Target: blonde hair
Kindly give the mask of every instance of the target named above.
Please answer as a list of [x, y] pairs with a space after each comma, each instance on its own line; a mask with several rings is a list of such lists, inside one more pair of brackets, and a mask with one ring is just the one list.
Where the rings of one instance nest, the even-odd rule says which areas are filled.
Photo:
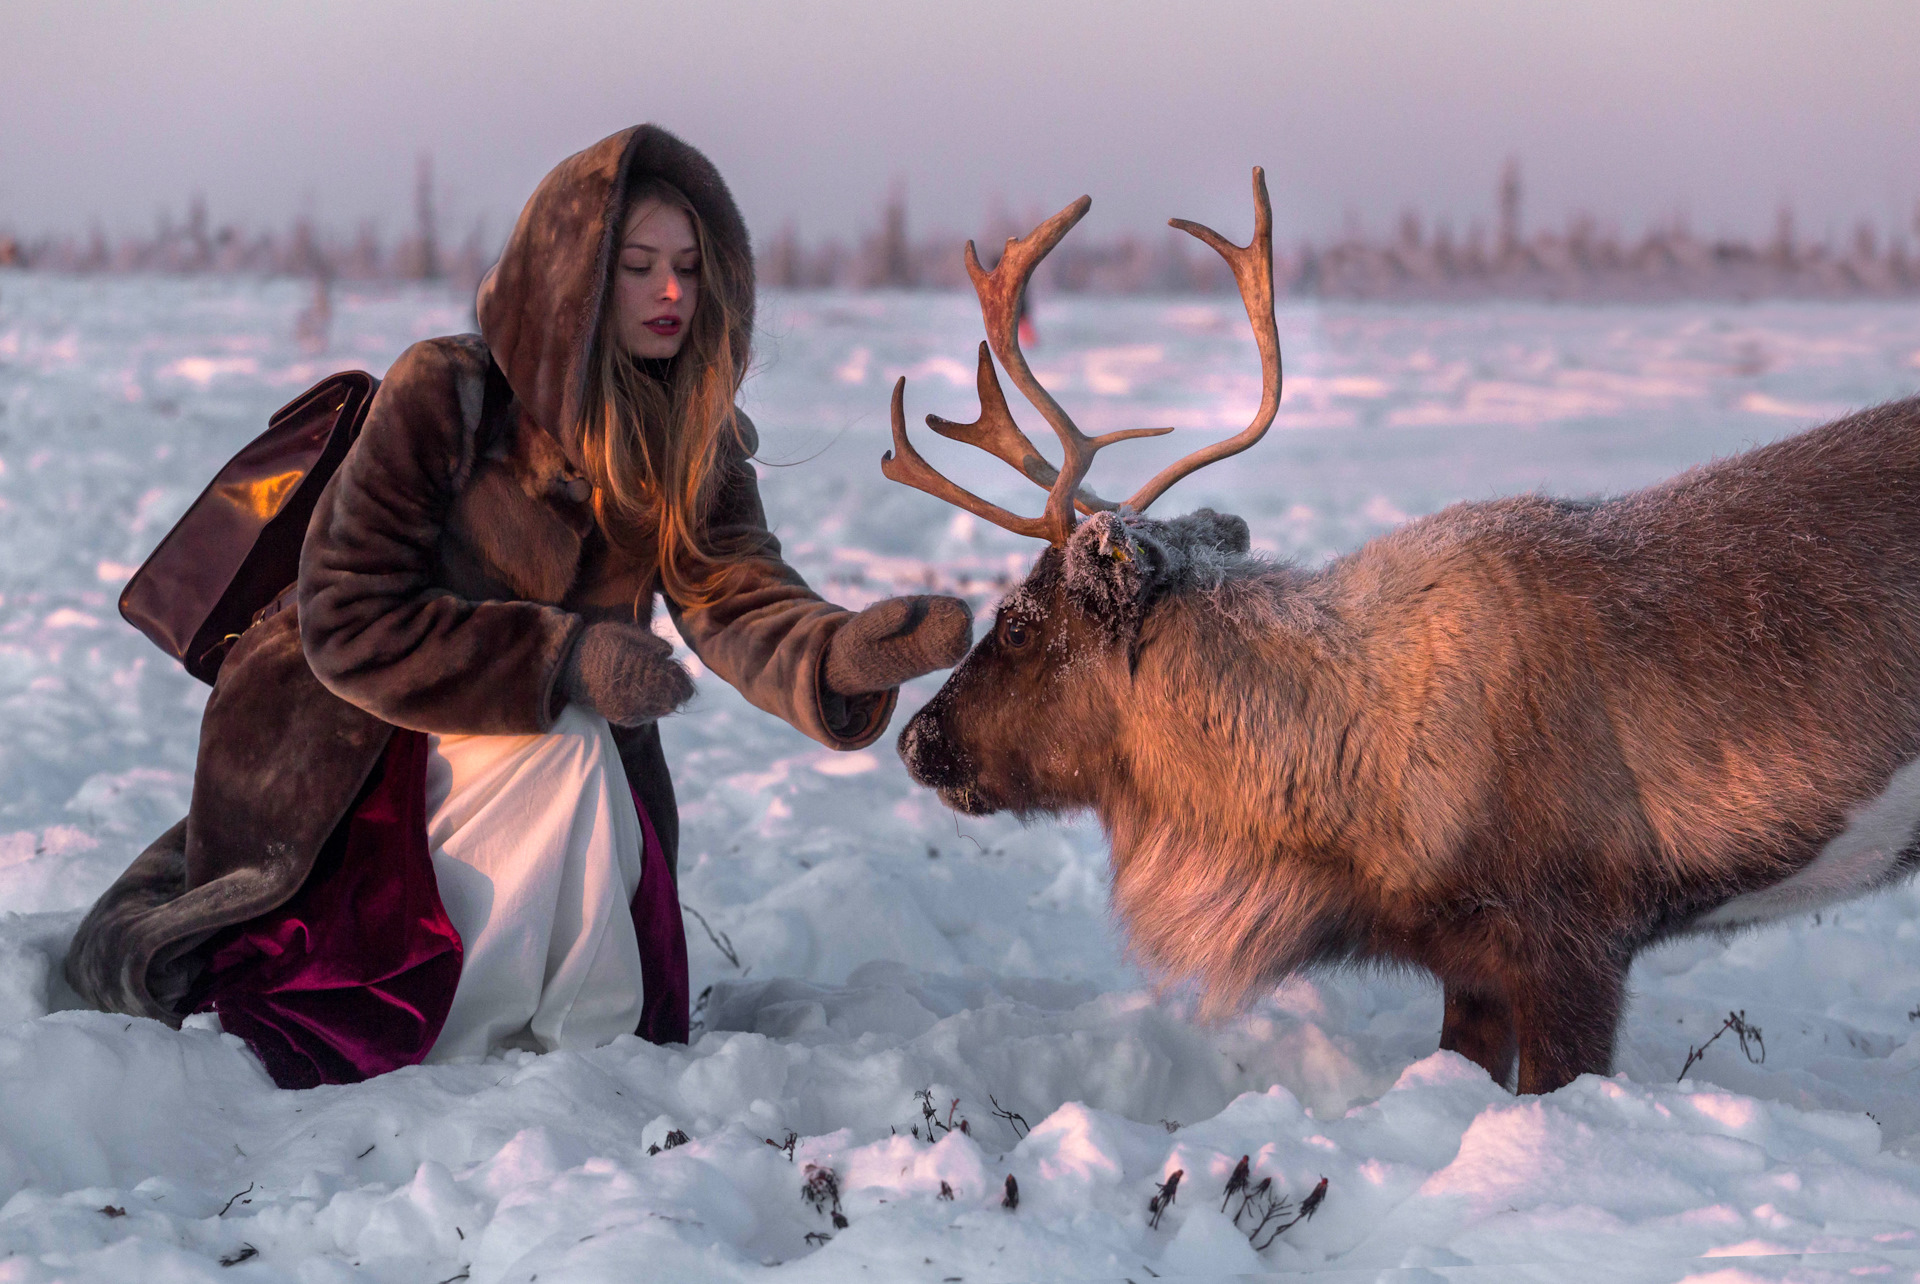
[[739, 553], [713, 546], [706, 526], [729, 460], [744, 444], [734, 402], [749, 360], [749, 336], [740, 319], [751, 312], [751, 263], [739, 247], [717, 244], [689, 199], [673, 185], [648, 176], [627, 194], [607, 272], [618, 271], [618, 239], [629, 213], [647, 199], [657, 200], [687, 213], [701, 254], [699, 292], [683, 345], [660, 380], [647, 372], [620, 344], [614, 311], [616, 291], [607, 283], [589, 364], [581, 437], [582, 463], [593, 486], [593, 512], [608, 542], [637, 560], [657, 559], [663, 591], [682, 607], [709, 604]]

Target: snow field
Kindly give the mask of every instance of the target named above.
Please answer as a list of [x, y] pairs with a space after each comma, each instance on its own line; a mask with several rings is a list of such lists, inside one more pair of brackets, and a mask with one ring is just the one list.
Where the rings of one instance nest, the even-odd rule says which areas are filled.
[[[1908, 1278], [1919, 1268], [1920, 898], [1911, 888], [1735, 939], [1683, 941], [1640, 960], [1614, 1077], [1516, 1100], [1459, 1057], [1436, 1053], [1438, 991], [1422, 978], [1365, 974], [1295, 978], [1238, 1020], [1210, 1029], [1131, 969], [1106, 914], [1105, 846], [1091, 826], [956, 818], [907, 780], [888, 742], [832, 756], [704, 677], [696, 704], [665, 727], [683, 810], [682, 883], [703, 1032], [685, 1049], [622, 1040], [598, 1051], [409, 1070], [361, 1086], [280, 1093], [232, 1037], [72, 1009], [57, 963], [83, 910], [143, 844], [185, 811], [202, 691], [113, 615], [118, 587], [220, 463], [282, 403], [331, 368], [384, 366], [411, 339], [467, 328], [465, 302], [421, 291], [338, 298], [331, 349], [305, 354], [290, 339], [307, 291], [293, 284], [0, 278], [0, 1280], [517, 1281], [752, 1278], [1028, 1280], [1316, 1273], [1365, 1280]], [[1184, 481], [1168, 511], [1208, 504], [1247, 516], [1258, 548], [1312, 563], [1442, 503], [1535, 487], [1573, 493], [1623, 489], [1920, 384], [1920, 312], [1850, 304], [1687, 308], [1288, 308], [1280, 318], [1289, 387], [1278, 427], [1254, 453]], [[747, 404], [761, 431], [766, 502], [791, 558], [826, 595], [851, 606], [929, 586], [966, 593], [984, 613], [1036, 550], [879, 477], [889, 384], [907, 373], [909, 414], [972, 418], [977, 311], [961, 296], [772, 298]], [[1258, 402], [1258, 373], [1236, 300], [1045, 301], [1035, 368], [1088, 431], [1160, 423], [1232, 431]], [[1295, 1206], [1325, 1176], [1326, 1202], [1258, 1254], [1220, 1204], [1240, 1156]], [[916, 440], [963, 484], [1030, 512], [1038, 492], [918, 430]], [[1186, 432], [1106, 452], [1095, 485], [1116, 491], [1196, 441]], [[1763, 1063], [1723, 1033], [1678, 1085], [1680, 1068], [1735, 1010], [1764, 1032]], [[834, 1172], [846, 1228], [801, 1198], [809, 1164]], [[1156, 1230], [1147, 1204], [1174, 1170], [1185, 1175]], [[928, 1143], [920, 1092], [951, 1131]], [[938, 687], [911, 685], [895, 725]]]

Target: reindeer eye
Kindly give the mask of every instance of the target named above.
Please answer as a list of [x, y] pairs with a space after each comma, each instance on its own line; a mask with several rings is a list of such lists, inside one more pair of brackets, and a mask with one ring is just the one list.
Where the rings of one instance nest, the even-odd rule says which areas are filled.
[[1003, 643], [1014, 650], [1024, 648], [1031, 641], [1031, 632], [1027, 625], [1017, 620], [1009, 620], [1000, 627]]

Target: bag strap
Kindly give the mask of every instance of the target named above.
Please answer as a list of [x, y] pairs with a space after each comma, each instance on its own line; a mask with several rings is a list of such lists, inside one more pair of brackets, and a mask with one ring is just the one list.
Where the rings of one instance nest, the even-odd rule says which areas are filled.
[[483, 450], [502, 426], [504, 416], [514, 400], [514, 393], [504, 373], [490, 354], [479, 421], [475, 427], [475, 447]]
[[[514, 394], [502, 370], [490, 355], [479, 419], [476, 429], [476, 446], [482, 448], [503, 425], [504, 415], [513, 402]], [[275, 616], [294, 603], [298, 581], [289, 584], [251, 616], [249, 628]], [[353, 431], [357, 432], [358, 424], [354, 423]], [[364, 415], [364, 403], [359, 412]]]

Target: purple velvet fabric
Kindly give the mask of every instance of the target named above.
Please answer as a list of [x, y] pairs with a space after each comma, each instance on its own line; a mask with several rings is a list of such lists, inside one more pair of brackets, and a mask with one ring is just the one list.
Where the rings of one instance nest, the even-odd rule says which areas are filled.
[[687, 1043], [690, 1030], [690, 982], [684, 922], [675, 884], [646, 807], [636, 793], [634, 800], [644, 835], [642, 881], [630, 907], [641, 956], [644, 995], [638, 1036], [654, 1043]]
[[353, 808], [328, 839], [303, 887], [280, 908], [223, 932], [202, 949], [207, 962], [196, 1010], [214, 1010], [226, 1030], [243, 1038], [282, 1088], [353, 1082], [422, 1060], [437, 1036], [450, 1007], [461, 968], [462, 945], [441, 904], [426, 840], [424, 792], [429, 739], [422, 733], [397, 730]]
[[[198, 951], [206, 965], [194, 997], [193, 1011], [216, 1011], [224, 1029], [244, 1039], [279, 1086], [289, 1088], [353, 1082], [421, 1061], [434, 1045], [452, 1003], [461, 968], [462, 944], [440, 901], [426, 835], [425, 794], [428, 737], [398, 729], [350, 814], [330, 836], [300, 892], [278, 909], [218, 934]], [[630, 907], [639, 942], [645, 991], [638, 1035], [655, 1042], [685, 1042], [690, 1024], [687, 951], [676, 890], [650, 819], [636, 797], [644, 835], [642, 883]]]

